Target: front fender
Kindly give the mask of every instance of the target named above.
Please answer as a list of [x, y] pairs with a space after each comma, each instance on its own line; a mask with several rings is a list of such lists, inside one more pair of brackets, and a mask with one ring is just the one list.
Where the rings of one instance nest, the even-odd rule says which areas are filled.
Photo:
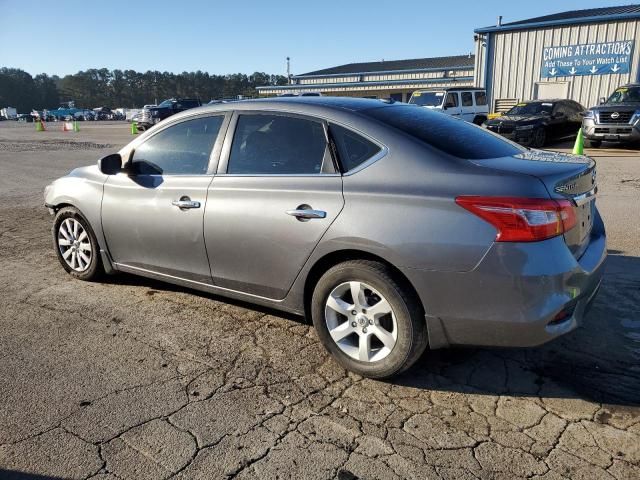
[[101, 208], [103, 189], [107, 176], [101, 173], [96, 166], [75, 169], [69, 175], [57, 179], [45, 188], [44, 197], [44, 202], [47, 207], [55, 210], [68, 205], [78, 209], [89, 223], [95, 234], [101, 250], [107, 251], [106, 242], [102, 228], [101, 215]]

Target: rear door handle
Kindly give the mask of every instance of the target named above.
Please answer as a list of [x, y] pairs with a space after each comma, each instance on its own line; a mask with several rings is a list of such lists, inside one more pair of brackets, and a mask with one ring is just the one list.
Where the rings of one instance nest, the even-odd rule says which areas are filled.
[[188, 197], [181, 197], [180, 200], [176, 200], [172, 201], [172, 205], [177, 207], [181, 209], [187, 209], [200, 208], [201, 204], [197, 201], [193, 201]]
[[292, 210], [287, 210], [286, 212], [287, 214], [295, 217], [299, 220], [303, 221], [311, 219], [319, 219], [326, 218], [326, 213], [325, 211], [309, 209], [303, 209], [300, 208]]

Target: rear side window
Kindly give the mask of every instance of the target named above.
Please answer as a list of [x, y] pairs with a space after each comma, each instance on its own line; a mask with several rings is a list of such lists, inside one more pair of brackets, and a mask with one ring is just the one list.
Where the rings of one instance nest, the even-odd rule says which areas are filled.
[[462, 106], [473, 106], [472, 92], [462, 92], [461, 95], [461, 100]]
[[438, 112], [412, 106], [395, 104], [383, 107], [369, 109], [362, 113], [404, 132], [448, 154], [465, 159], [484, 159], [515, 155], [524, 152], [525, 149], [483, 129], [469, 123]]
[[484, 91], [476, 91], [475, 94], [475, 102], [477, 106], [486, 105], [487, 105], [487, 101], [486, 94]]
[[330, 162], [324, 128], [320, 122], [296, 117], [257, 114], [253, 115], [240, 115], [237, 122], [227, 169], [228, 174], [321, 174], [325, 158]]
[[330, 129], [331, 135], [336, 144], [341, 164], [344, 172], [351, 171], [378, 153], [382, 148], [358, 134], [341, 126], [335, 125], [330, 125]]
[[173, 174], [188, 175], [206, 174], [208, 168], [211, 151], [225, 116], [219, 115], [189, 120], [173, 125], [161, 131], [136, 148], [132, 161], [133, 170], [136, 174], [145, 175], [169, 175]]

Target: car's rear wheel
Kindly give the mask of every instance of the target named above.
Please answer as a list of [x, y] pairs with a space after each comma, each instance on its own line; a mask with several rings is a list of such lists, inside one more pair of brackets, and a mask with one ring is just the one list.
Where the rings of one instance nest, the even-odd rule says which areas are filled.
[[58, 258], [64, 269], [72, 276], [79, 279], [88, 281], [96, 278], [103, 272], [102, 268], [98, 245], [95, 235], [88, 222], [76, 208], [66, 207], [59, 210], [54, 220], [53, 235], [54, 246]]
[[541, 127], [536, 129], [533, 133], [532, 146], [536, 147], [537, 148], [542, 148], [546, 143], [546, 132], [544, 128]]
[[382, 378], [393, 376], [408, 368], [420, 357], [427, 345], [427, 330], [421, 307], [410, 288], [388, 267], [382, 263], [365, 260], [354, 260], [339, 264], [331, 268], [320, 278], [313, 292], [311, 310], [314, 325], [322, 343], [341, 365], [351, 371], [367, 377]]

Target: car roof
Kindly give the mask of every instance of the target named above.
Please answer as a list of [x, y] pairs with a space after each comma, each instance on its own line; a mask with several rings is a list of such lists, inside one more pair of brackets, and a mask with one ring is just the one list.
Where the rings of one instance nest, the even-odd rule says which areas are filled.
[[517, 103], [520, 104], [543, 103], [550, 103], [565, 102], [569, 101], [573, 102], [573, 100], [569, 99], [562, 99], [557, 98], [553, 99], [545, 99], [525, 100]]
[[433, 91], [435, 92], [438, 91], [448, 91], [446, 92], [453, 91], [485, 91], [485, 88], [479, 87], [444, 87], [442, 88], [432, 88], [418, 89], [414, 91], [424, 92]]
[[197, 109], [199, 112], [208, 111], [215, 111], [223, 109], [243, 110], [279, 109], [285, 110], [289, 107], [310, 107], [313, 109], [314, 107], [356, 112], [373, 108], [379, 108], [391, 104], [382, 100], [347, 97], [315, 96], [275, 97], [259, 99], [242, 100], [228, 104], [206, 105]]

